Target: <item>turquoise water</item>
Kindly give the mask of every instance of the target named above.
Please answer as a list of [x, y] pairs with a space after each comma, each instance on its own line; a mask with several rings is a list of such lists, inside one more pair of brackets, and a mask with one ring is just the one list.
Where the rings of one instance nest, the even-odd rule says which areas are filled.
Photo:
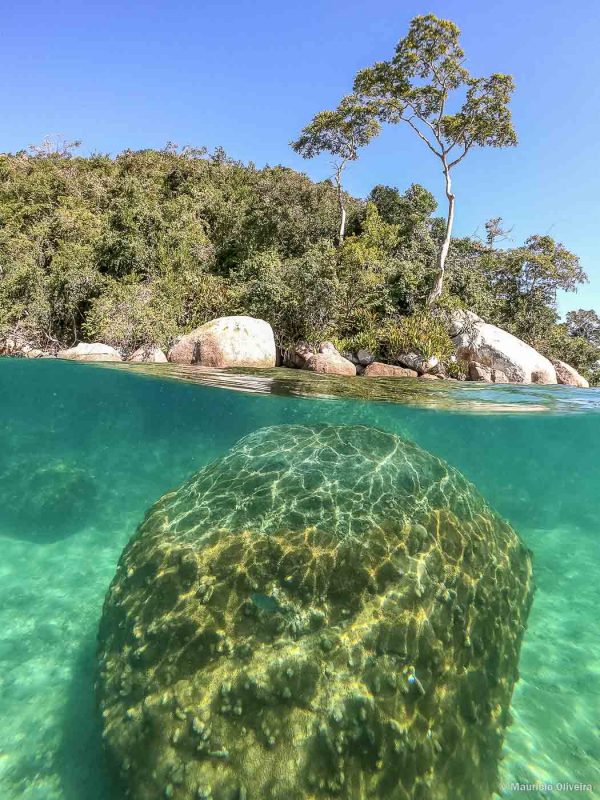
[[[104, 598], [121, 552], [147, 510], [158, 497], [225, 452], [241, 437], [264, 426], [295, 423], [367, 424], [401, 434], [456, 466], [515, 528], [533, 553], [537, 590], [525, 637], [502, 766], [503, 796], [517, 798], [525, 793], [509, 788], [512, 782], [579, 783], [596, 785], [596, 790], [562, 791], [562, 797], [600, 797], [600, 561], [598, 521], [600, 517], [600, 415], [595, 393], [575, 390], [487, 389], [478, 395], [458, 387], [440, 403], [429, 402], [438, 388], [418, 388], [408, 402], [373, 402], [354, 397], [301, 397], [298, 392], [252, 393], [149, 376], [140, 372], [48, 361], [0, 360], [0, 799], [11, 800], [119, 800], [119, 790], [111, 785], [103, 766], [93, 688], [96, 632]], [[540, 798], [553, 795], [548, 787], [529, 791], [524, 796]], [[380, 400], [391, 390], [384, 383]]]

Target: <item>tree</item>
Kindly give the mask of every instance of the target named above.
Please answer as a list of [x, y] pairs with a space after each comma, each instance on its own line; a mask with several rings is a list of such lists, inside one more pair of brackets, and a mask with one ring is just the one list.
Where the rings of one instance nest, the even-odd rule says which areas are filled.
[[504, 226], [502, 217], [497, 217], [489, 220], [485, 223], [486, 237], [486, 242], [489, 247], [493, 248], [497, 240], [501, 241], [507, 239], [513, 228], [507, 229]]
[[379, 184], [373, 187], [367, 199], [375, 204], [382, 219], [390, 224], [397, 224], [405, 228], [412, 228], [416, 222], [424, 221], [437, 209], [437, 202], [430, 192], [418, 184], [412, 184], [402, 195], [397, 188]]
[[[511, 76], [498, 73], [482, 78], [473, 78], [463, 66], [464, 53], [459, 43], [459, 28], [452, 22], [429, 14], [413, 18], [406, 37], [400, 41], [391, 60], [378, 63], [357, 73], [354, 85], [355, 93], [378, 121], [390, 123], [405, 122], [441, 162], [448, 205], [445, 234], [438, 253], [436, 278], [428, 299], [429, 304], [434, 303], [443, 292], [445, 264], [450, 244], [455, 211], [455, 197], [452, 187], [451, 173], [473, 147], [494, 147], [513, 146], [517, 142], [508, 105], [515, 85]], [[447, 113], [451, 95], [465, 93], [463, 105], [454, 113]]]
[[535, 235], [528, 238], [522, 246], [505, 250], [483, 249], [479, 268], [485, 276], [489, 291], [494, 295], [494, 309], [490, 320], [537, 348], [542, 348], [558, 318], [556, 307], [557, 291], [562, 290], [568, 292], [576, 291], [578, 285], [587, 280], [578, 257], [550, 236]]
[[581, 337], [591, 344], [600, 347], [600, 316], [593, 310], [588, 310], [580, 309], [566, 313], [566, 320], [567, 328], [570, 335], [576, 337]]
[[354, 96], [346, 96], [340, 103], [337, 109], [318, 112], [311, 122], [303, 129], [299, 138], [291, 144], [292, 148], [305, 158], [312, 158], [326, 151], [334, 156], [333, 166], [334, 170], [333, 180], [336, 188], [340, 215], [340, 223], [338, 239], [340, 244], [344, 241], [347, 214], [342, 183], [343, 172], [349, 161], [357, 161], [359, 148], [367, 145], [378, 133], [380, 129], [379, 123], [371, 114], [368, 109], [360, 105]]

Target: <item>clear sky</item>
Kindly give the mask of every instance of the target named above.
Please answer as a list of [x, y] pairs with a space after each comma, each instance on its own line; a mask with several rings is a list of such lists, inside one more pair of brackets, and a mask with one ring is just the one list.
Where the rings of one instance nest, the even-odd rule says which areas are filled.
[[[0, 81], [1, 86], [0, 151], [15, 151], [54, 133], [83, 141], [83, 150], [115, 153], [125, 148], [161, 147], [167, 142], [224, 147], [231, 156], [260, 165], [281, 163], [304, 170], [316, 180], [329, 176], [327, 159], [303, 162], [287, 145], [316, 111], [330, 107], [351, 90], [353, 76], [359, 68], [389, 57], [413, 15], [432, 12], [455, 21], [460, 26], [469, 69], [476, 75], [499, 71], [514, 74], [517, 87], [512, 109], [520, 141], [517, 149], [473, 152], [455, 171], [458, 234], [481, 233], [488, 217], [503, 216], [515, 245], [533, 233], [549, 233], [579, 255], [591, 281], [576, 294], [562, 297], [559, 308], [600, 307], [600, 0], [428, 0], [305, 0], [300, 4], [277, 0], [121, 0], [1, 1]], [[404, 187], [419, 181], [441, 198], [442, 178], [434, 159], [406, 126], [395, 126], [376, 140], [347, 172], [347, 189], [362, 197], [378, 182]]]

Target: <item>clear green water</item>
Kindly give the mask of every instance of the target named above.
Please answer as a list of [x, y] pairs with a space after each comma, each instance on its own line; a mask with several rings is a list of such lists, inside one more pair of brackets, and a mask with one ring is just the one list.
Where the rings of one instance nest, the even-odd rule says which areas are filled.
[[[511, 522], [534, 553], [537, 590], [521, 657], [521, 676], [513, 700], [514, 721], [507, 736], [502, 767], [503, 782], [578, 782], [595, 785], [595, 791], [561, 791], [561, 797], [600, 797], [600, 452], [600, 405], [596, 393], [562, 389], [538, 390], [418, 387], [401, 396], [384, 381], [368, 391], [378, 402], [363, 400], [337, 382], [313, 383], [312, 394], [336, 394], [335, 398], [297, 396], [308, 391], [290, 379], [280, 395], [257, 379], [253, 394], [128, 371], [65, 363], [0, 360], [0, 799], [11, 800], [120, 800], [103, 771], [92, 687], [96, 632], [103, 599], [120, 553], [146, 510], [160, 495], [227, 450], [240, 437], [263, 426], [290, 422], [364, 423], [403, 434], [462, 470], [496, 509]], [[525, 793], [507, 789], [504, 797], [554, 797], [547, 788]], [[41, 518], [36, 501], [46, 493], [59, 497]], [[235, 388], [244, 388], [244, 380], [228, 378]], [[219, 383], [215, 375], [200, 382]]]

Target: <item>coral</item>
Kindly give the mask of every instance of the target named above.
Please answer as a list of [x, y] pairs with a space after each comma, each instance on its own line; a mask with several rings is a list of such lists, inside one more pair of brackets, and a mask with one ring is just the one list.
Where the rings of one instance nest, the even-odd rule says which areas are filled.
[[289, 426], [258, 430], [152, 507], [123, 554], [105, 602], [99, 635], [98, 696], [107, 751], [129, 794], [134, 800], [314, 800], [334, 797], [343, 800], [476, 800], [491, 797], [497, 786], [497, 769], [532, 591], [530, 555], [511, 527], [492, 512], [472, 485], [453, 468], [399, 436], [364, 426]]

